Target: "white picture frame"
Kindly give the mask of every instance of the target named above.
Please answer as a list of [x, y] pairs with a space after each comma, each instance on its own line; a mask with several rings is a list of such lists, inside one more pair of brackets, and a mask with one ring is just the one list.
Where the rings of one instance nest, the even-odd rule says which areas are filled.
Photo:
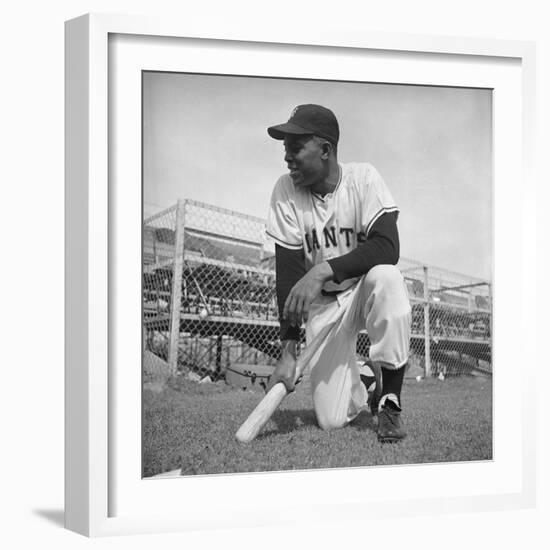
[[[534, 350], [519, 339], [512, 351], [505, 344], [526, 329], [529, 318], [535, 318], [533, 291], [524, 268], [536, 255], [527, 234], [534, 232], [535, 190], [533, 171], [535, 46], [528, 42], [375, 33], [302, 30], [299, 36], [288, 30], [257, 26], [252, 30], [227, 29], [222, 32], [197, 24], [166, 19], [101, 14], [85, 16], [66, 22], [66, 479], [66, 528], [90, 536], [208, 529], [214, 513], [217, 527], [248, 526], [304, 521], [399, 514], [509, 509], [533, 506], [535, 497], [535, 431], [527, 419], [534, 414], [534, 401], [520, 397], [535, 394]], [[146, 38], [158, 39], [166, 49], [191, 40], [194, 52], [185, 58], [196, 69], [215, 71], [207, 57], [201, 55], [201, 44], [233, 53], [274, 50], [271, 71], [288, 76], [307, 76], [303, 64], [277, 66], [278, 48], [297, 59], [301, 54], [323, 60], [349, 51], [358, 56], [387, 56], [377, 80], [396, 78], [391, 71], [400, 71], [402, 82], [459, 85], [477, 84], [495, 88], [494, 137], [499, 141], [495, 158], [495, 323], [494, 362], [498, 365], [495, 377], [495, 456], [488, 464], [462, 465], [458, 476], [454, 465], [399, 467], [373, 471], [358, 469], [321, 472], [262, 474], [261, 488], [253, 475], [215, 476], [153, 481], [142, 480], [136, 462], [135, 414], [139, 417], [139, 383], [124, 367], [119, 356], [129, 349], [119, 341], [132, 341], [132, 327], [114, 337], [111, 330], [120, 322], [124, 292], [115, 292], [118, 269], [131, 274], [136, 261], [135, 247], [115, 258], [111, 251], [125, 231], [140, 231], [133, 223], [141, 217], [139, 191], [124, 190], [132, 196], [121, 213], [118, 187], [112, 185], [120, 168], [129, 167], [131, 184], [140, 170], [139, 156], [131, 145], [109, 152], [109, 142], [122, 126], [141, 125], [134, 115], [120, 119], [108, 107], [113, 84], [123, 85], [138, 71], [159, 69], [157, 54]], [[109, 58], [109, 42], [114, 37], [127, 37], [132, 44], [116, 62]], [[221, 495], [205, 517], [198, 513], [202, 494]], [[400, 488], [389, 500], [375, 485], [391, 480]], [[241, 56], [244, 74], [256, 74], [258, 67], [253, 56]], [[371, 491], [350, 495], [338, 488], [365, 482]], [[508, 246], [521, 251], [521, 261], [509, 266]], [[522, 362], [522, 379], [509, 377], [518, 361]], [[290, 507], [284, 500], [290, 489], [298, 496]], [[170, 62], [169, 50], [162, 50], [164, 70]], [[392, 507], [379, 507], [379, 503], [391, 500]], [[514, 301], [505, 300], [513, 291]], [[513, 214], [516, 224], [507, 222]]]

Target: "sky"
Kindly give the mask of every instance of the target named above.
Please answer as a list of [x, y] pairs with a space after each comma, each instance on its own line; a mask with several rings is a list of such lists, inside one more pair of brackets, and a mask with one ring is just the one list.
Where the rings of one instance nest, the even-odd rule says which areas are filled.
[[145, 218], [186, 198], [265, 218], [273, 186], [280, 175], [286, 172], [282, 143], [268, 137], [267, 126], [286, 122], [296, 104], [317, 103], [332, 109], [340, 124], [339, 162], [370, 162], [380, 172], [400, 209], [399, 225], [401, 256], [474, 277], [492, 279], [492, 90], [353, 82], [324, 81], [168, 73], [143, 73], [143, 197]]

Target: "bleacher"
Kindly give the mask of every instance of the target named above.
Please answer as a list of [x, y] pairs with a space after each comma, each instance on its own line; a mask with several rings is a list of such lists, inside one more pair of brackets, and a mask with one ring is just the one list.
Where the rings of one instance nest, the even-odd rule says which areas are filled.
[[[183, 268], [179, 309], [182, 335], [204, 334], [210, 337], [220, 333], [253, 349], [275, 353], [277, 349], [273, 341], [277, 339], [278, 319], [275, 291], [274, 254], [266, 248], [262, 231], [264, 221], [189, 200], [190, 204], [183, 230]], [[443, 359], [447, 352], [458, 356], [466, 353], [490, 362], [491, 314], [487, 283], [482, 281], [459, 280], [458, 284], [443, 282], [442, 270], [437, 270], [439, 279], [428, 281], [430, 321], [429, 331], [434, 350]], [[147, 330], [166, 335], [170, 325], [173, 270], [176, 237], [175, 212], [171, 210], [145, 221], [143, 235], [143, 274], [144, 322]], [[425, 279], [420, 264], [405, 259], [400, 262], [413, 307], [412, 346], [419, 354], [423, 354], [425, 335]], [[227, 221], [226, 225], [207, 223], [189, 214], [197, 211], [205, 215], [219, 216]], [[362, 346], [368, 348], [368, 338], [361, 337]], [[250, 231], [242, 230], [248, 223]], [[262, 358], [269, 362], [272, 356]]]

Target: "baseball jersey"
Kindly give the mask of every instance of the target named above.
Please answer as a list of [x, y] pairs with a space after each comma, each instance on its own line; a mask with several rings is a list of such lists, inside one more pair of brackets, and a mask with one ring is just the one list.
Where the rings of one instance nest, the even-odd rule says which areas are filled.
[[[333, 192], [322, 196], [307, 189], [295, 186], [289, 174], [282, 175], [277, 182], [273, 191], [267, 218], [266, 231], [268, 236], [279, 245], [289, 249], [303, 249], [307, 271], [315, 265], [350, 252], [366, 240], [373, 225], [379, 217], [388, 212], [397, 212], [398, 209], [383, 179], [374, 167], [367, 163], [340, 163], [340, 179]], [[338, 283], [331, 281], [325, 282], [323, 288], [326, 292], [342, 291], [356, 282], [358, 278], [351, 278]]]

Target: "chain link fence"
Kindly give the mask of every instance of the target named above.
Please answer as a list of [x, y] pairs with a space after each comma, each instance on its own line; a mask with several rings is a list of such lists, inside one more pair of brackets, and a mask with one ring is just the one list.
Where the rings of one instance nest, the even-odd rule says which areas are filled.
[[[143, 365], [144, 381], [180, 372], [197, 380], [219, 380], [234, 364], [275, 365], [279, 352], [279, 328], [275, 289], [274, 253], [264, 236], [264, 220], [190, 200], [182, 200], [176, 205], [145, 220], [143, 228]], [[410, 374], [441, 377], [491, 372], [491, 295], [489, 282], [402, 259], [398, 265], [405, 278], [412, 305], [412, 328]], [[368, 357], [368, 333], [359, 334], [357, 350], [360, 357]]]
[[401, 259], [398, 265], [405, 279], [409, 293], [412, 308], [411, 367], [415, 366], [425, 376], [436, 376], [443, 377], [467, 374], [492, 374], [491, 352], [492, 306], [491, 287], [488, 281], [467, 276], [405, 259]]

